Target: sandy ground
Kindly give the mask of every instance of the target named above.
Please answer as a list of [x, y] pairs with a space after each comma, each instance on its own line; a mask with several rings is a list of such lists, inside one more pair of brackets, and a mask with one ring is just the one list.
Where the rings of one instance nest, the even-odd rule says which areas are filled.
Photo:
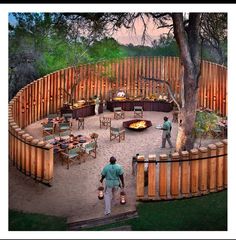
[[[112, 214], [120, 213], [135, 209], [136, 204], [135, 197], [135, 178], [132, 174], [132, 157], [137, 153], [144, 154], [147, 159], [148, 154], [170, 153], [170, 150], [167, 142], [167, 149], [160, 149], [161, 143], [161, 135], [162, 131], [155, 129], [155, 126], [163, 123], [163, 117], [167, 115], [171, 121], [173, 113], [153, 112], [144, 112], [144, 118], [152, 121], [153, 126], [142, 132], [135, 132], [130, 130], [126, 130], [126, 140], [119, 143], [116, 139], [111, 142], [109, 136], [110, 134], [109, 129], [99, 128], [99, 116], [106, 116], [112, 118], [112, 126], [122, 126], [123, 119], [119, 120], [114, 120], [112, 112], [106, 111], [98, 116], [93, 116], [85, 118], [85, 129], [78, 131], [76, 120], [73, 120], [73, 133], [78, 134], [88, 135], [93, 132], [99, 133], [98, 141], [97, 158], [89, 156], [84, 156], [85, 162], [71, 165], [69, 170], [66, 169], [66, 164], [62, 166], [59, 159], [54, 159], [54, 179], [51, 188], [40, 183], [36, 183], [32, 178], [26, 176], [20, 172], [13, 166], [9, 163], [9, 208], [12, 209], [22, 210], [26, 212], [39, 213], [50, 215], [69, 217], [71, 219], [75, 218], [79, 220], [101, 217], [104, 215], [104, 201], [97, 198], [97, 189], [99, 185], [100, 174], [103, 167], [108, 163], [111, 156], [115, 156], [118, 163], [124, 167], [125, 189], [127, 195], [127, 205], [120, 205], [119, 203], [112, 207]], [[25, 128], [26, 130], [36, 138], [42, 138], [41, 120]], [[175, 143], [177, 131], [177, 124], [173, 122], [172, 133], [172, 143]], [[125, 121], [133, 119], [133, 112], [126, 112]]]

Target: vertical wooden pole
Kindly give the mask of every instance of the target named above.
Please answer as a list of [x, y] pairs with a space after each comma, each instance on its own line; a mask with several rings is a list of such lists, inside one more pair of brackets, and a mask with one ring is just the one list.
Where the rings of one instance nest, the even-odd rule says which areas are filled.
[[[159, 194], [161, 199], [167, 199], [167, 163], [159, 163]], [[159, 157], [160, 161], [166, 161], [167, 159], [167, 155], [165, 154], [161, 154]]]
[[[222, 156], [223, 157], [219, 157], [217, 158], [216, 167], [216, 182], [217, 190], [222, 190], [224, 187], [224, 183], [223, 179], [224, 173], [224, 157]], [[224, 144], [222, 142], [219, 142], [215, 143], [215, 144], [217, 148], [217, 155], [220, 156], [218, 155], [223, 155], [224, 153]]]
[[144, 197], [144, 159], [145, 159], [143, 155], [139, 155], [137, 158], [137, 179], [136, 177], [137, 181], [136, 190], [136, 195], [138, 199]]
[[[227, 156], [228, 155], [224, 156], [224, 168], [223, 172], [224, 176], [223, 178], [224, 188], [227, 188], [227, 181], [228, 183], [227, 178], [228, 180], [227, 168], [228, 164], [227, 163]], [[222, 141], [224, 145], [224, 154], [227, 154], [227, 139], [225, 139]]]
[[36, 169], [36, 180], [37, 180], [41, 181], [43, 178], [43, 164], [44, 152], [45, 150], [41, 147], [45, 147], [43, 146], [46, 145], [46, 142], [42, 141], [39, 141], [37, 145], [37, 152]]
[[[199, 182], [199, 160], [195, 160], [190, 162], [190, 189], [192, 196], [197, 196], [199, 193], [199, 188], [198, 190]], [[190, 152], [190, 158], [191, 160], [200, 158], [199, 157], [199, 153], [198, 149], [191, 149]]]
[[[216, 164], [217, 158], [212, 158], [208, 159], [208, 187], [210, 192], [215, 192], [216, 190]], [[208, 155], [209, 157], [216, 156], [216, 153], [217, 149], [215, 144], [209, 144], [208, 147]]]
[[30, 145], [33, 139], [33, 137], [32, 136], [28, 136], [27, 138], [26, 136], [26, 154], [25, 159], [26, 157], [25, 166], [25, 174], [29, 176], [31, 173], [30, 174], [31, 170], [31, 161], [32, 153], [31, 155], [32, 151], [31, 153], [32, 148], [31, 145]]
[[[180, 187], [179, 182], [179, 177], [180, 173], [179, 162], [171, 162], [171, 172], [170, 187], [170, 191], [171, 197], [175, 199], [179, 197], [179, 191]], [[180, 158], [179, 153], [175, 152], [176, 153], [172, 153], [171, 156], [172, 161], [178, 161]]]
[[9, 123], [9, 131], [10, 131], [8, 135], [9, 137], [9, 155], [10, 161], [12, 161], [13, 163], [14, 159], [14, 153], [13, 155], [14, 151], [14, 147], [15, 149], [14, 142], [14, 138], [12, 134], [13, 134], [13, 131], [12, 126], [16, 125], [15, 124], [14, 120], [10, 120]]
[[39, 141], [39, 139], [34, 139], [30, 142], [32, 143], [31, 152], [31, 159], [30, 164], [31, 162], [30, 170], [31, 168], [31, 176], [34, 178], [36, 178], [36, 172], [37, 156], [37, 145]]
[[[208, 161], [207, 159], [205, 160], [200, 160], [199, 173], [199, 189], [202, 194], [206, 194], [208, 193], [207, 182], [208, 171], [207, 166]], [[202, 147], [200, 148], [199, 149], [199, 157], [202, 158], [207, 158], [208, 154], [207, 152], [207, 148], [203, 147]]]
[[28, 135], [30, 134], [26, 133], [22, 135], [22, 141], [23, 139], [22, 146], [22, 160], [21, 162], [22, 166], [21, 171], [24, 173], [26, 173], [26, 152], [27, 154], [26, 149], [27, 144], [26, 142], [26, 138], [30, 136]]
[[16, 137], [17, 135], [16, 129], [20, 128], [19, 127], [19, 126], [15, 124], [15, 125], [12, 126], [12, 134], [14, 135], [13, 138], [14, 143], [13, 156], [13, 165], [16, 165], [17, 160], [17, 156], [18, 152], [17, 154], [18, 148], [18, 141]]
[[47, 144], [43, 147], [45, 147], [45, 149], [43, 153], [44, 154], [43, 159], [43, 181], [50, 184], [53, 178], [53, 148], [51, 144]]
[[[181, 192], [184, 198], [185, 197], [189, 197], [190, 193], [190, 174], [189, 161], [183, 161], [181, 167]], [[189, 152], [187, 151], [183, 151], [182, 150], [181, 155], [182, 160], [188, 160], [189, 158]]]
[[17, 167], [20, 171], [22, 171], [22, 167], [24, 155], [24, 150], [23, 152], [24, 148], [24, 144], [23, 139], [22, 137], [24, 133], [25, 135], [25, 131], [23, 130], [22, 130], [18, 132], [19, 142], [19, 151], [18, 149], [19, 153], [19, 157]]
[[[148, 165], [148, 197], [151, 198], [155, 197], [156, 195], [156, 162], [151, 162], [151, 163], [149, 162]], [[154, 154], [150, 154], [148, 158], [149, 161], [157, 161], [156, 160], [156, 155]]]

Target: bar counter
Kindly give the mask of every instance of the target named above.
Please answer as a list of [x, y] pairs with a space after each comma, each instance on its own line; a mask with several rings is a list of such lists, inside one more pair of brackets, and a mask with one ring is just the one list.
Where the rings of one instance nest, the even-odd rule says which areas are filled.
[[114, 107], [120, 107], [125, 111], [132, 111], [134, 110], [134, 106], [142, 106], [144, 111], [156, 111], [165, 112], [169, 112], [173, 110], [173, 104], [168, 102], [160, 101], [153, 101], [143, 100], [139, 101], [129, 100], [125, 100], [121, 101], [107, 101], [107, 109], [111, 111], [113, 111]]
[[[89, 105], [84, 105], [78, 108], [69, 109], [67, 108], [63, 108], [62, 106], [61, 111], [61, 115], [67, 113], [72, 113], [72, 116], [75, 120], [75, 118], [84, 117], [95, 115], [95, 104], [87, 104]], [[103, 113], [103, 105], [101, 102], [99, 108], [99, 113]]]

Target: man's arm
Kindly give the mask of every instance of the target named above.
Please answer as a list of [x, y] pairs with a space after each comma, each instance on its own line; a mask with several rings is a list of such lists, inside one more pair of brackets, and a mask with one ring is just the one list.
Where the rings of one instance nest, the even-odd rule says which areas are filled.
[[105, 177], [103, 174], [100, 180], [101, 184], [102, 183]]
[[119, 175], [120, 180], [121, 180], [122, 185], [123, 189], [125, 185], [124, 182], [124, 178], [122, 173], [121, 175]]

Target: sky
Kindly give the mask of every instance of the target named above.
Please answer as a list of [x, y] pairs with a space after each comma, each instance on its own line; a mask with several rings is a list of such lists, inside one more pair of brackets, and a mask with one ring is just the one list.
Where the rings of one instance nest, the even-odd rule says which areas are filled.
[[[112, 36], [120, 43], [126, 45], [130, 43], [131, 43], [134, 45], [142, 45], [142, 44], [141, 40], [144, 27], [142, 22], [141, 19], [137, 19], [135, 23], [135, 26], [136, 32], [130, 30], [123, 27]], [[152, 20], [151, 19], [148, 23], [147, 33], [150, 38], [147, 38], [145, 44], [143, 45], [146, 45], [151, 46], [151, 42], [154, 40], [158, 40], [161, 34], [166, 33], [168, 33], [169, 30], [166, 28], [157, 29]]]
[[[149, 20], [147, 26], [147, 36], [145, 43], [142, 43], [142, 35], [144, 28], [143, 23], [140, 18], [135, 21], [134, 28], [136, 30], [127, 29], [124, 27], [121, 28], [111, 36], [115, 39], [121, 44], [127, 45], [131, 43], [131, 44], [136, 45], [142, 45], [152, 46], [152, 41], [157, 40], [159, 39], [160, 35], [164, 33], [168, 33], [169, 29], [165, 28], [157, 29], [152, 20]], [[16, 20], [12, 14], [9, 14], [9, 23], [14, 24], [12, 25], [16, 24]], [[146, 17], [144, 21], [147, 21]]]
[[[236, 173], [235, 134], [236, 130], [235, 91], [235, 53], [236, 33], [235, 29], [236, 15], [236, 4], [173, 4], [148, 4], [144, 5], [140, 4], [100, 4], [99, 6], [95, 4], [73, 4], [20, 4], [1, 4], [0, 23], [0, 31], [1, 35], [0, 40], [1, 51], [0, 58], [1, 85], [0, 89], [1, 107], [1, 124], [2, 128], [0, 141], [1, 151], [1, 164], [0, 173], [1, 179], [0, 183], [1, 193], [1, 202], [0, 207], [1, 215], [0, 219], [1, 229], [0, 237], [8, 239], [33, 239], [37, 238], [46, 239], [76, 239], [80, 238], [85, 239], [111, 239], [115, 238], [140, 239], [194, 239], [235, 239], [236, 233], [236, 220], [235, 222], [236, 210], [235, 202], [236, 200]], [[38, 11], [59, 12], [63, 11], [72, 12], [86, 12], [90, 11], [95, 12], [117, 11], [124, 12], [150, 12], [154, 10], [160, 12], [187, 12], [191, 11], [208, 12], [228, 12], [229, 16], [229, 22], [228, 69], [228, 95], [229, 103], [228, 108], [229, 116], [229, 165], [228, 169], [229, 171], [228, 178], [229, 182], [228, 195], [228, 231], [216, 232], [177, 232], [154, 232], [119, 232], [119, 234], [112, 234], [108, 232], [80, 232], [79, 234], [76, 232], [8, 232], [8, 149], [7, 144], [8, 134], [7, 130], [8, 100], [8, 87], [7, 83], [8, 75], [8, 13], [13, 11], [30, 12]], [[128, 34], [121, 32], [118, 38], [125, 43]], [[155, 32], [152, 36], [156, 36]]]

